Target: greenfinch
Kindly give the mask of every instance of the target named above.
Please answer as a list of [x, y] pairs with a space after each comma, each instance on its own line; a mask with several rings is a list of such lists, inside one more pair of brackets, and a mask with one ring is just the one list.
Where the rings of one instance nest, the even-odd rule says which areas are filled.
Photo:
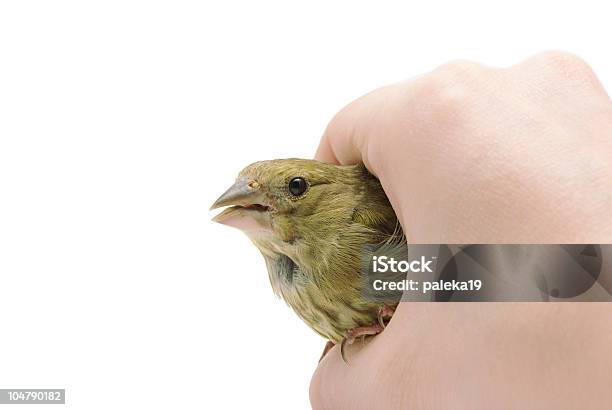
[[242, 170], [233, 184], [210, 208], [228, 207], [212, 219], [219, 223], [235, 227], [245, 232], [264, 257], [273, 292], [282, 297], [301, 319], [320, 335], [329, 340], [323, 355], [335, 344], [341, 343], [341, 352], [344, 359], [344, 345], [361, 336], [374, 335], [382, 331], [397, 302], [384, 303], [365, 296], [362, 264], [364, 249], [373, 244], [405, 243], [405, 238], [395, 213], [378, 179], [369, 172], [363, 164], [340, 166], [304, 159], [281, 159], [253, 163]]

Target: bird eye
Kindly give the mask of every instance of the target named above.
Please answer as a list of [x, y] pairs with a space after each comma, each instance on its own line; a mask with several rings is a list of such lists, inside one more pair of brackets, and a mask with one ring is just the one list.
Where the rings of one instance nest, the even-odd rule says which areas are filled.
[[294, 196], [299, 196], [303, 194], [306, 190], [307, 188], [307, 183], [305, 179], [301, 177], [294, 177], [289, 183], [288, 188], [290, 193]]

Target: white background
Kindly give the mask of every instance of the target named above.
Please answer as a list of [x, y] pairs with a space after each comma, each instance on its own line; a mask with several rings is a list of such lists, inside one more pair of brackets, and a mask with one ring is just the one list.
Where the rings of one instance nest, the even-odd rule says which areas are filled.
[[328, 120], [345, 104], [375, 87], [417, 75], [454, 58], [470, 59], [491, 65], [510, 65], [542, 49], [560, 48], [579, 54], [592, 65], [608, 89], [612, 89], [612, 28], [605, 2], [508, 2], [430, 1], [406, 2], [133, 1], [1, 1], [0, 5], [0, 388], [67, 388], [69, 409], [147, 408], [152, 409], [254, 408], [309, 409], [308, 385], [324, 343], [272, 294], [262, 258], [242, 233], [210, 222], [209, 206], [232, 182], [240, 168], [262, 158], [311, 157]]

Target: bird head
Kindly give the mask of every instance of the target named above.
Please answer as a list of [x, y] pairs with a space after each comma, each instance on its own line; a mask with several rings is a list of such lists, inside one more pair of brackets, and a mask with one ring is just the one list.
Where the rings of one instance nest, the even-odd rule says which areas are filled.
[[349, 218], [357, 200], [356, 192], [365, 190], [358, 185], [365, 184], [371, 179], [375, 180], [362, 165], [346, 166], [337, 166], [312, 160], [298, 159], [280, 159], [253, 163], [242, 170], [235, 182], [223, 195], [216, 200], [211, 209], [228, 207], [212, 219], [216, 222], [238, 228], [247, 234], [254, 242], [278, 248], [286, 247], [302, 239], [310, 243], [321, 240], [330, 235], [344, 222]]

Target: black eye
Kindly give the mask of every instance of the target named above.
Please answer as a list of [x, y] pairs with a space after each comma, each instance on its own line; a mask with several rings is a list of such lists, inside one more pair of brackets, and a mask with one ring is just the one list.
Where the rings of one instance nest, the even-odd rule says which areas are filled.
[[303, 194], [306, 190], [307, 188], [307, 183], [305, 179], [301, 177], [294, 177], [289, 183], [288, 188], [290, 193], [294, 196], [299, 196]]

